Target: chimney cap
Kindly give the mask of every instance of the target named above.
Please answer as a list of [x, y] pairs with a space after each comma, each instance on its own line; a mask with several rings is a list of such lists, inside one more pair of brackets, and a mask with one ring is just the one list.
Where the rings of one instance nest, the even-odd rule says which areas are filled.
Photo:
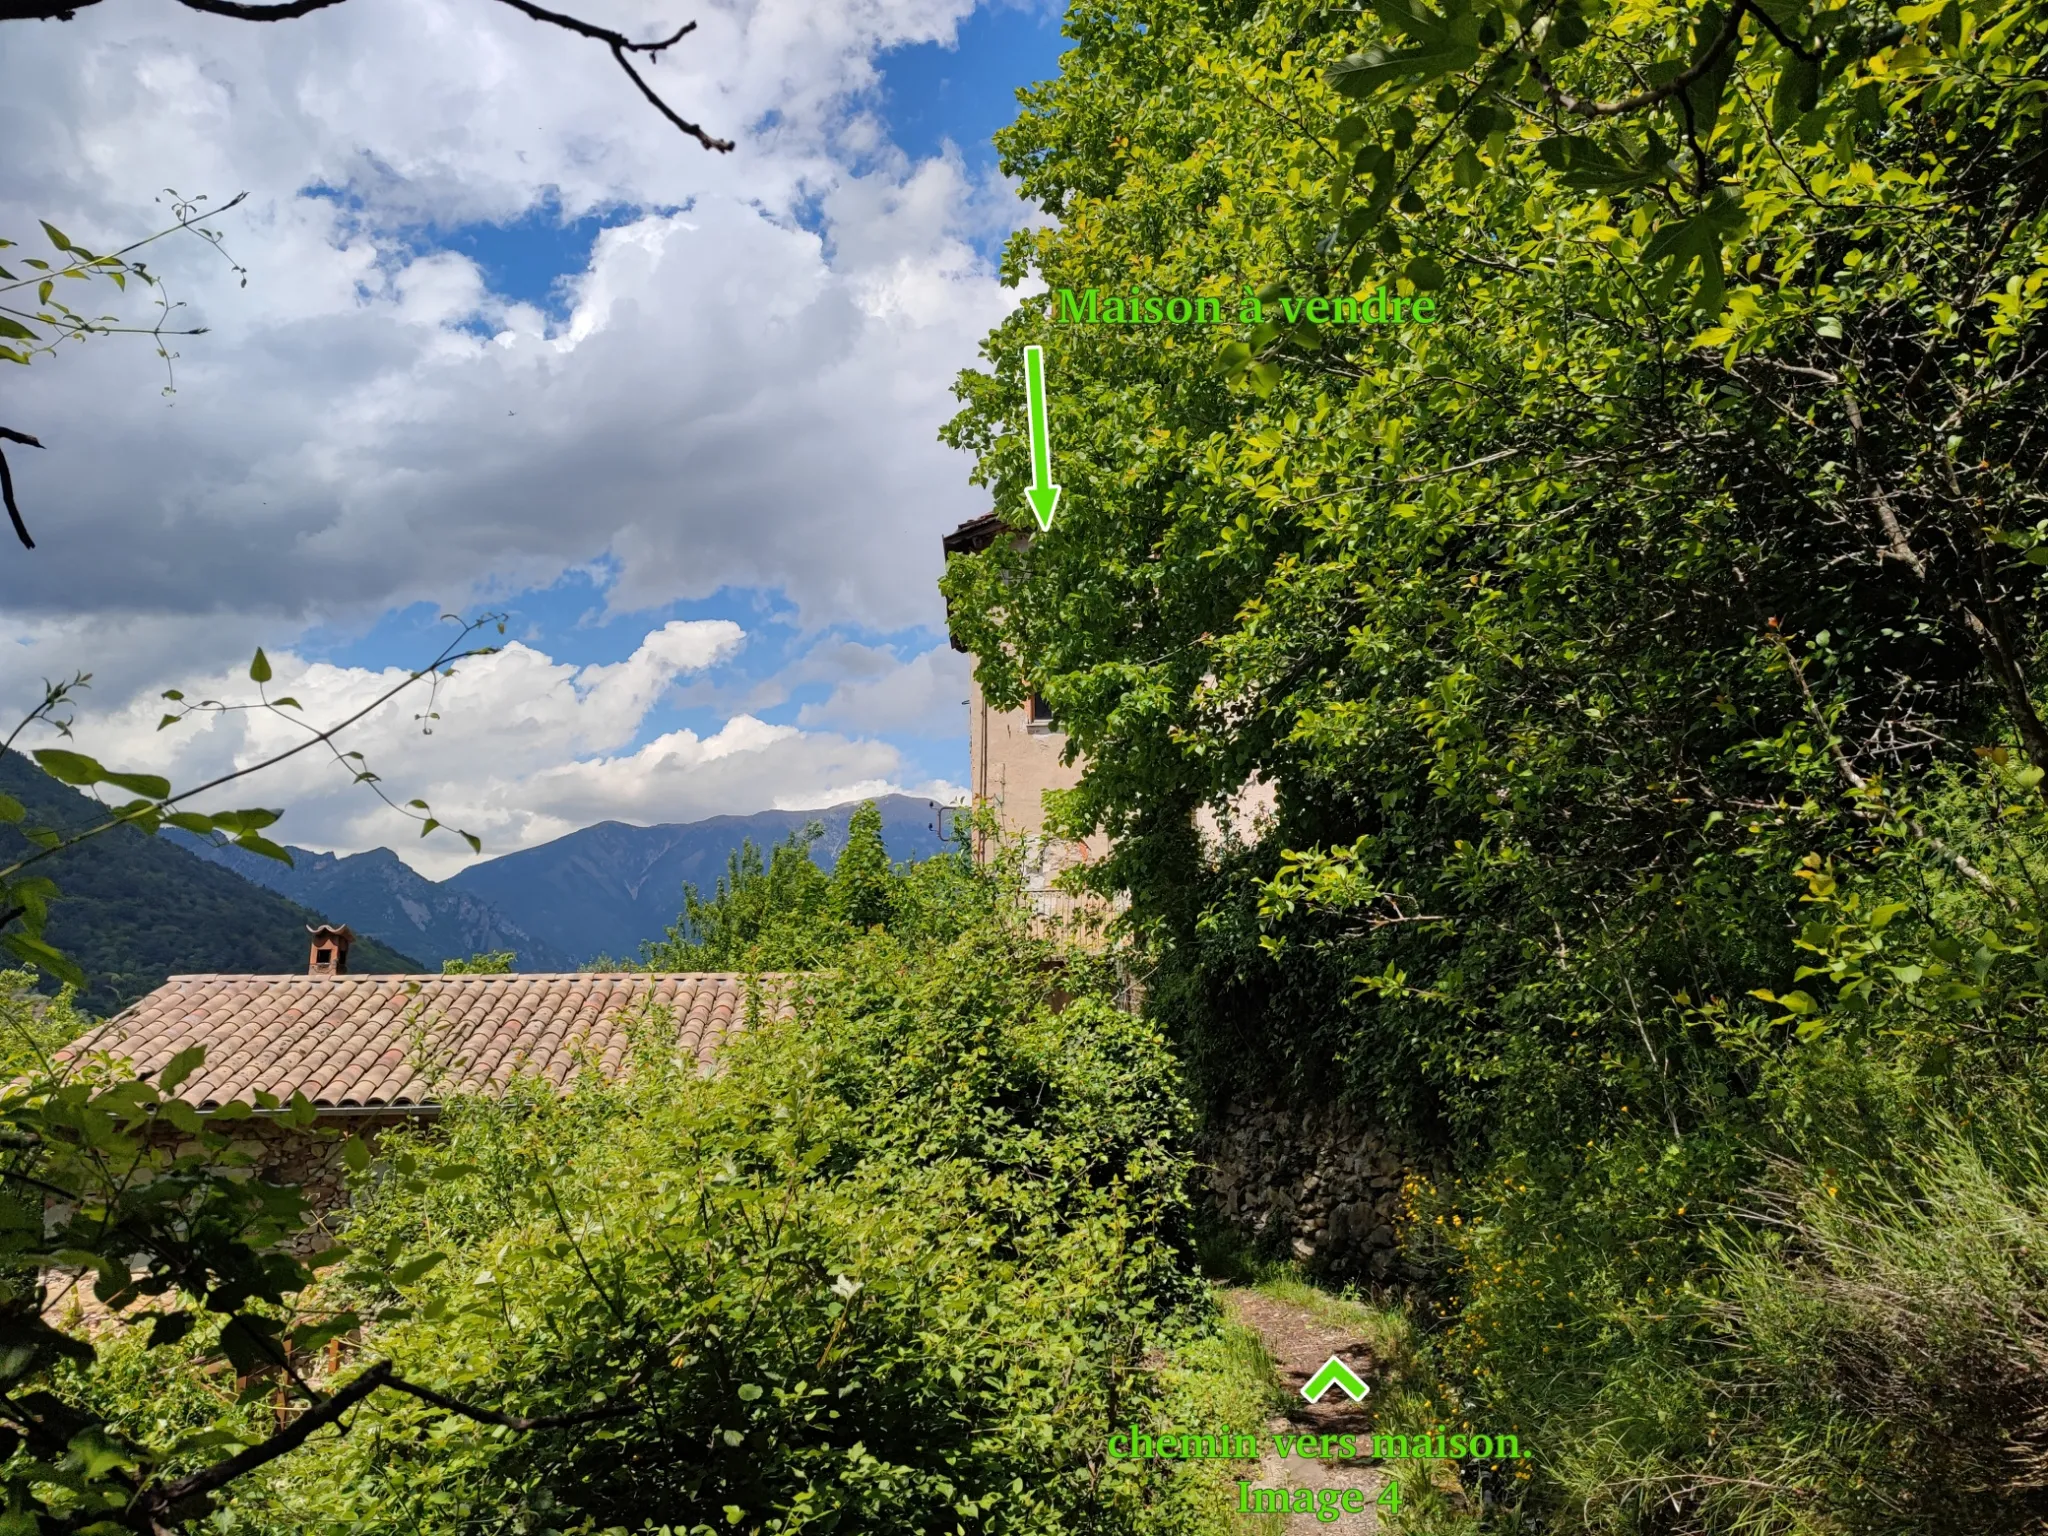
[[348, 951], [356, 936], [347, 925], [320, 924], [306, 926], [311, 939], [308, 968], [308, 975], [343, 975], [347, 973]]

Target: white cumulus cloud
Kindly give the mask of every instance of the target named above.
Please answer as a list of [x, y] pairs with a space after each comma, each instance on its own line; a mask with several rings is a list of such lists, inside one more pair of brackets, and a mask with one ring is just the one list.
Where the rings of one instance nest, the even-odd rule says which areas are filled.
[[[745, 636], [728, 621], [678, 622], [651, 632], [625, 663], [576, 667], [519, 642], [462, 662], [439, 684], [417, 683], [340, 737], [339, 750], [358, 753], [393, 800], [425, 799], [438, 820], [481, 836], [486, 858], [534, 845], [606, 818], [648, 824], [744, 813], [786, 803], [832, 804], [843, 784], [953, 798], [953, 786], [924, 780], [887, 742], [733, 716], [710, 735], [676, 729], [632, 748], [647, 717], [678, 677], [714, 666], [734, 653]], [[263, 762], [308, 737], [298, 717], [322, 727], [346, 718], [407, 678], [404, 671], [340, 667], [284, 653], [272, 655], [271, 697], [298, 699], [303, 710], [202, 712], [165, 731], [157, 728], [164, 704], [153, 697], [77, 718], [73, 743], [113, 769], [161, 773], [181, 788]], [[388, 843], [424, 872], [439, 879], [474, 860], [466, 846], [446, 832], [411, 841], [415, 828], [351, 778], [351, 768], [318, 747], [214, 793], [200, 804], [209, 810], [260, 804], [290, 808], [273, 835], [301, 846], [342, 853]], [[244, 668], [196, 680], [187, 695], [238, 704], [255, 697]]]

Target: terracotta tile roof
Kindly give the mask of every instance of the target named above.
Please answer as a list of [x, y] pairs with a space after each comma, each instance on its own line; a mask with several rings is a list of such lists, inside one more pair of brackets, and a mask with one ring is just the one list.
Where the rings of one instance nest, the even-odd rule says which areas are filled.
[[[746, 1026], [746, 978], [728, 974], [660, 973], [467, 975], [179, 975], [65, 1050], [67, 1055], [102, 1049], [124, 1056], [142, 1073], [155, 1072], [188, 1045], [206, 1046], [206, 1061], [179, 1089], [179, 1096], [204, 1109], [265, 1090], [285, 1101], [299, 1091], [321, 1109], [419, 1108], [505, 1083], [515, 1075], [539, 1075], [563, 1087], [585, 1058], [607, 1075], [618, 1071], [629, 1047], [628, 1023], [648, 1004], [670, 1009], [680, 1045], [707, 1066], [719, 1046]], [[777, 1017], [793, 1012], [785, 994], [770, 999]]]

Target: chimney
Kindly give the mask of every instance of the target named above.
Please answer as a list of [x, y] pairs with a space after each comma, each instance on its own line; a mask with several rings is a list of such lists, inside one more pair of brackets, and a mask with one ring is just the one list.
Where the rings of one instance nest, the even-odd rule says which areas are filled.
[[309, 975], [343, 975], [347, 973], [348, 950], [355, 936], [347, 926], [320, 925], [307, 927], [312, 939], [308, 971]]

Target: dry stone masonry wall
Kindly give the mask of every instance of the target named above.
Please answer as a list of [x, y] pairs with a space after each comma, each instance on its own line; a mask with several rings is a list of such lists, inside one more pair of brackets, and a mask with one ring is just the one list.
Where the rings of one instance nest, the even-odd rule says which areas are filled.
[[1396, 1232], [1406, 1168], [1386, 1140], [1342, 1111], [1326, 1104], [1299, 1110], [1274, 1096], [1230, 1105], [1212, 1119], [1207, 1148], [1210, 1186], [1222, 1218], [1265, 1252], [1293, 1257], [1312, 1272], [1336, 1279], [1398, 1284], [1421, 1278], [1421, 1272], [1402, 1262]]

